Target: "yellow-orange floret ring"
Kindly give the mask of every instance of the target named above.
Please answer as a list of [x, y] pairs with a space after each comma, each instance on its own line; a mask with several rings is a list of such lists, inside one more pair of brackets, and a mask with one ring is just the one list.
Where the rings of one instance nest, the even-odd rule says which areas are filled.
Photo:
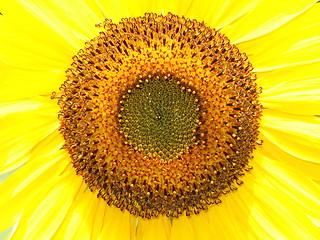
[[[241, 53], [224, 35], [200, 22], [169, 14], [165, 16], [147, 13], [144, 17], [123, 19], [119, 24], [114, 24], [107, 20], [98, 26], [101, 32], [99, 36], [86, 43], [86, 47], [75, 56], [73, 65], [67, 72], [67, 79], [61, 88], [63, 93], [59, 102], [60, 108], [61, 131], [65, 139], [65, 147], [69, 152], [76, 172], [82, 176], [92, 191], [96, 191], [98, 196], [104, 198], [108, 204], [112, 204], [133, 214], [148, 218], [163, 214], [168, 216], [177, 217], [184, 212], [188, 215], [207, 208], [208, 204], [219, 203], [220, 195], [236, 188], [234, 184], [242, 182], [238, 179], [247, 167], [248, 161], [254, 149], [258, 134], [258, 121], [262, 110], [258, 100], [258, 89], [255, 83], [255, 76], [245, 54]], [[141, 88], [148, 87], [161, 89], [161, 83], [170, 85], [175, 98], [185, 98], [194, 113], [190, 115], [195, 127], [186, 127], [189, 138], [178, 146], [174, 146], [177, 152], [166, 154], [167, 149], [155, 143], [149, 144], [144, 140], [136, 141], [137, 135], [132, 136], [133, 123], [124, 123], [138, 118], [128, 117], [127, 111], [129, 99]], [[148, 84], [156, 81], [160, 84], [152, 85]], [[156, 107], [163, 100], [159, 98]], [[142, 98], [142, 93], [135, 98]]]

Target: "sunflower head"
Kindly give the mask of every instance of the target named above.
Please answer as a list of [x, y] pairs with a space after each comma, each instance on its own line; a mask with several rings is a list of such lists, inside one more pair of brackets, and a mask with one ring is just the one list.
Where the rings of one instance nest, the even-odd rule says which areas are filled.
[[[0, 239], [7, 229], [9, 239], [185, 239], [302, 239], [319, 240], [320, 178], [320, 120], [319, 116], [320, 84], [320, 37], [319, 4], [317, 0], [278, 1], [274, 0], [161, 1], [97, 0], [61, 1], [49, 0], [12, 0], [2, 2], [0, 15], [1, 35], [0, 66], [0, 118], [1, 124], [0, 181], [9, 176], [0, 186]], [[177, 14], [161, 14], [167, 10]]]
[[63, 135], [75, 169], [78, 174], [82, 175], [91, 190], [108, 203], [129, 211], [133, 214], [148, 218], [162, 214], [176, 217], [184, 212], [188, 215], [207, 208], [208, 204], [219, 203], [220, 195], [236, 188], [235, 184], [242, 182], [238, 179], [248, 167], [248, 161], [255, 146], [258, 134], [258, 125], [261, 109], [258, 99], [258, 90], [252, 68], [245, 54], [240, 53], [236, 46], [232, 45], [224, 35], [200, 22], [171, 14], [165, 16], [149, 13], [141, 17], [124, 19], [116, 25], [108, 20], [97, 26], [101, 29], [99, 35], [90, 41], [74, 58], [74, 62], [67, 72], [67, 79], [60, 89], [64, 92], [59, 101], [61, 126], [60, 130]]

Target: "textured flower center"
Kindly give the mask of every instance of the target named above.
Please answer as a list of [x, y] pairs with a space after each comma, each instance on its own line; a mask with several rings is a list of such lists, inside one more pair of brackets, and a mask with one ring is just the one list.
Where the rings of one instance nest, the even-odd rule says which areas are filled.
[[220, 203], [219, 197], [233, 189], [242, 182], [239, 178], [249, 168], [248, 163], [257, 141], [261, 106], [258, 101], [258, 89], [255, 82], [255, 76], [245, 54], [239, 52], [236, 46], [231, 44], [226, 36], [200, 22], [173, 15], [146, 14], [142, 17], [122, 19], [117, 25], [108, 20], [97, 26], [101, 29], [99, 35], [88, 42], [73, 58], [74, 62], [67, 72], [67, 78], [61, 88], [61, 96], [59, 102], [61, 109], [59, 116], [61, 124], [60, 130], [65, 140], [65, 147], [69, 153], [76, 173], [82, 176], [90, 190], [109, 204], [128, 211], [132, 214], [148, 218], [155, 217], [161, 214], [174, 217], [184, 214], [189, 215], [207, 209], [210, 204]]
[[196, 143], [196, 135], [199, 107], [197, 103], [198, 100], [192, 90], [180, 85], [169, 76], [158, 76], [148, 78], [144, 80], [139, 80], [139, 83], [133, 88], [128, 90], [127, 94], [123, 95], [119, 117], [120, 117], [120, 130], [126, 138], [128, 143], [137, 150], [144, 152], [150, 156], [157, 156], [164, 160], [170, 160], [175, 158], [189, 147]]

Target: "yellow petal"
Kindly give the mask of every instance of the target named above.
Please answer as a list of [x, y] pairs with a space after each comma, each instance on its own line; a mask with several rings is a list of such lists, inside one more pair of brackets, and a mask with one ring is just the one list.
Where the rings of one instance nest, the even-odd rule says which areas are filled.
[[320, 111], [319, 103], [320, 89], [319, 81], [320, 75], [319, 71], [320, 67], [320, 60], [310, 64], [308, 64], [292, 67], [279, 68], [271, 71], [258, 73], [258, 84], [263, 88], [262, 94], [260, 94], [260, 100], [263, 105], [263, 107], [295, 114], [304, 115], [318, 115]]
[[107, 239], [113, 240], [124, 239], [132, 239], [135, 233], [135, 216], [132, 215], [126, 211], [121, 212], [118, 208], [111, 206], [112, 207], [107, 206], [106, 208], [104, 224], [103, 223], [103, 228], [99, 237], [97, 238], [102, 240]]
[[264, 109], [261, 124], [260, 132], [268, 139], [272, 142], [280, 147], [284, 151], [298, 158], [309, 161], [313, 162], [320, 163], [320, 118], [313, 116], [303, 116], [293, 115], [287, 114], [272, 110]]
[[[114, 0], [108, 1], [98, 0], [97, 3], [102, 11], [105, 18], [112, 19], [113, 22], [119, 22], [122, 18], [131, 17], [135, 17], [143, 15], [146, 12], [156, 12], [154, 8], [154, 3], [152, 0], [148, 5], [147, 3], [140, 0], [136, 1], [122, 0]], [[144, 9], [149, 9], [146, 11], [142, 10]]]
[[83, 42], [93, 37], [97, 34], [97, 30], [94, 25], [104, 20], [103, 19], [102, 11], [98, 9], [94, 1], [80, 1], [76, 2], [68, 0], [69, 1], [57, 0], [48, 0], [44, 3], [36, 0], [31, 0], [27, 2], [21, 0], [21, 4], [35, 16], [41, 21], [47, 24], [51, 28], [58, 33], [69, 42], [78, 49], [83, 47]]
[[10, 171], [20, 166], [30, 158], [30, 152], [35, 146], [58, 128], [58, 122], [56, 118], [57, 110], [57, 105], [50, 103], [52, 104], [45, 104], [39, 108], [25, 112], [19, 112], [8, 115], [4, 117], [0, 118], [0, 123], [3, 128], [1, 134], [2, 143], [0, 149], [0, 158], [3, 159], [0, 164], [0, 171]]
[[263, 141], [263, 145], [262, 146], [265, 152], [266, 152], [272, 157], [276, 160], [282, 162], [289, 168], [293, 170], [299, 171], [302, 175], [306, 176], [311, 179], [315, 181], [320, 183], [320, 165], [319, 163], [307, 161], [293, 156], [288, 153], [280, 148], [278, 144], [274, 143], [273, 143], [267, 138], [261, 134], [259, 138]]
[[215, 230], [217, 226], [214, 226], [215, 224], [210, 217], [208, 211], [203, 211], [205, 212], [201, 212], [199, 215], [193, 216], [190, 218], [190, 222], [193, 227], [197, 239], [213, 239], [217, 238], [217, 235]]
[[224, 33], [230, 38], [233, 43], [237, 43], [247, 41], [264, 35], [276, 29], [290, 21], [301, 14], [309, 8], [316, 1], [312, 0], [301, 1], [297, 0], [291, 1], [289, 5], [285, 2], [281, 2], [274, 0], [265, 0], [258, 3], [256, 7], [249, 11], [244, 15], [236, 21], [231, 23], [230, 25], [223, 27], [222, 32]]
[[[105, 223], [104, 222], [105, 218], [106, 218], [110, 217], [105, 213], [107, 213], [107, 209], [109, 208], [105, 201], [103, 199], [96, 199], [93, 206], [93, 210], [88, 218], [89, 222], [95, 227], [92, 227], [90, 235], [92, 239], [97, 239], [99, 235], [100, 235]], [[98, 193], [91, 193], [97, 198], [96, 195]]]
[[270, 71], [264, 72], [257, 72], [258, 77], [257, 82], [263, 89], [263, 94], [262, 92], [261, 97], [270, 96], [272, 95], [272, 89], [275, 88], [279, 91], [283, 86], [283, 90], [287, 89], [287, 85], [290, 84], [298, 83], [305, 80], [318, 78], [320, 74], [319, 72], [320, 64], [320, 58], [319, 61], [314, 62], [292, 67], [292, 66], [282, 68], [278, 68]]
[[12, 225], [16, 222], [23, 208], [34, 195], [52, 179], [56, 178], [66, 167], [69, 164], [68, 157], [60, 152], [52, 152], [54, 153], [47, 154], [33, 160], [15, 172], [0, 185], [0, 189], [1, 193], [0, 198], [0, 207], [1, 211], [0, 226], [0, 231], [3, 230]]
[[[68, 211], [66, 216], [61, 224], [52, 238], [57, 240], [64, 239], [75, 239], [79, 240], [84, 239], [90, 239], [92, 225], [91, 227], [91, 222], [89, 222], [88, 216], [92, 210], [92, 206], [94, 205], [94, 201], [98, 201], [95, 195], [87, 189], [87, 185], [82, 181], [82, 184], [77, 194]], [[77, 178], [81, 178], [79, 175]]]
[[[243, 15], [247, 13], [257, 6], [260, 0], [247, 0], [243, 1], [227, 0], [208, 1], [190, 0], [185, 1], [173, 0], [152, 1], [144, 0], [132, 1], [128, 0], [112, 1], [107, 1], [99, 0], [98, 3], [104, 13], [104, 17], [110, 18], [117, 22], [124, 17], [135, 17], [140, 16], [147, 12], [154, 12], [160, 14], [166, 14], [169, 12], [182, 16], [182, 15], [191, 18], [195, 18], [200, 21], [203, 21], [212, 27], [220, 28], [232, 22]], [[127, 6], [124, 9], [123, 6]]]
[[137, 233], [137, 239], [140, 240], [152, 240], [161, 239], [166, 240], [164, 239], [169, 239], [170, 236], [171, 226], [170, 218], [169, 218], [165, 216], [159, 216], [158, 218], [154, 219], [145, 219], [139, 218], [138, 222]]
[[161, 13], [166, 14], [169, 12], [180, 15], [186, 15], [190, 8], [191, 3], [195, 1], [188, 0], [181, 2], [182, 1], [172, 0], [153, 1], [143, 0], [134, 1], [126, 0], [113, 0], [109, 1], [97, 0], [98, 4], [103, 12], [104, 16], [111, 19], [115, 22], [121, 21], [121, 18], [132, 17], [136, 17], [141, 16], [148, 12], [152, 12], [156, 13], [161, 14]]
[[13, 113], [22, 112], [26, 112], [34, 110], [39, 108], [42, 104], [43, 103], [36, 101], [32, 100], [28, 100], [26, 101], [20, 101], [10, 102], [0, 103], [0, 118], [5, 117], [3, 116], [9, 115]]
[[[214, 238], [221, 239], [235, 239], [239, 240], [246, 239], [250, 239], [249, 235], [250, 236], [254, 235], [254, 233], [250, 227], [248, 223], [248, 219], [250, 215], [250, 206], [253, 200], [252, 194], [249, 194], [248, 198], [244, 197], [245, 192], [242, 187], [243, 186], [238, 186], [239, 190], [230, 192], [226, 195], [221, 196], [222, 203], [218, 205], [213, 205], [209, 207], [208, 215], [211, 228], [210, 229]], [[244, 178], [245, 184], [251, 185], [251, 183]], [[263, 233], [259, 236], [263, 239]], [[201, 222], [197, 223], [200, 224]]]
[[75, 178], [74, 170], [70, 167], [63, 174], [51, 180], [47, 180], [47, 184], [40, 183], [44, 185], [42, 189], [27, 202], [22, 213], [18, 226], [11, 239], [50, 239], [56, 231], [65, 217], [73, 201], [76, 194], [81, 186], [82, 180], [81, 178]]
[[[65, 79], [65, 71], [68, 66], [64, 66], [61, 70], [29, 70], [15, 67], [3, 64], [0, 63], [0, 66], [2, 75], [0, 85], [0, 103], [3, 102], [20, 101], [27, 100], [42, 101], [36, 96], [41, 96], [45, 97], [54, 104], [56, 105], [50, 98], [53, 91], [57, 91]], [[44, 65], [39, 65], [40, 68]]]
[[[10, 41], [10, 35], [17, 37], [17, 34], [21, 34], [21, 37], [17, 39], [25, 39], [19, 43], [25, 45], [25, 49], [30, 49], [34, 50], [41, 56], [42, 51], [46, 54], [51, 53], [55, 56], [60, 57], [71, 56], [79, 49], [83, 46], [84, 41], [93, 37], [97, 32], [95, 25], [103, 20], [102, 11], [99, 12], [96, 4], [92, 1], [83, 1], [75, 3], [72, 1], [38, 1], [32, 0], [30, 1], [12, 1], [5, 3], [2, 10], [4, 21], [4, 27], [7, 34], [6, 38]], [[41, 38], [39, 38], [39, 32], [41, 32]], [[17, 14], [20, 18], [16, 18]], [[15, 38], [11, 40], [16, 41]]]
[[300, 78], [300, 81], [294, 81], [284, 82], [277, 85], [270, 89], [263, 92], [260, 97], [261, 102], [264, 108], [281, 111], [294, 114], [307, 115], [315, 115], [320, 113], [320, 74], [319, 76], [305, 80]]
[[205, 1], [192, 1], [190, 7], [189, 5], [188, 10], [185, 15], [183, 12], [181, 14], [191, 18], [194, 18], [200, 21], [203, 21], [211, 27], [218, 29], [223, 28], [232, 23], [243, 16], [247, 15], [247, 14], [255, 9], [262, 0], [246, 0], [242, 1], [230, 0], [221, 0], [213, 1], [207, 0]]
[[[319, 61], [320, 57], [320, 39], [319, 35], [320, 29], [320, 16], [319, 14], [320, 8], [319, 4], [315, 4], [302, 14], [291, 20], [290, 22], [263, 36], [246, 42], [242, 42], [238, 44], [238, 47], [249, 56], [250, 61], [257, 72], [269, 71], [275, 69], [290, 66], [297, 66], [312, 62]], [[300, 4], [289, 4], [282, 2], [287, 7], [279, 9], [277, 2], [273, 4], [277, 6], [272, 8], [279, 10], [283, 17], [289, 17], [281, 11], [286, 11], [292, 7], [294, 8], [301, 9], [301, 5], [310, 4], [310, 1], [300, 1]], [[261, 16], [268, 16], [268, 14], [261, 14]]]
[[22, 5], [16, 1], [6, 1], [6, 3], [1, 5], [1, 35], [0, 42], [1, 46], [7, 46], [2, 48], [0, 58], [0, 62], [10, 65], [26, 69], [46, 69], [55, 70], [64, 65], [70, 62], [70, 58], [78, 49], [74, 47], [47, 25], [44, 21], [40, 21], [22, 7]]
[[171, 234], [170, 239], [174, 239], [172, 240], [178, 239], [191, 240], [196, 239], [196, 232], [191, 223], [190, 218], [191, 217], [181, 216], [177, 219], [173, 219], [172, 224]]
[[[246, 175], [244, 188], [251, 188], [253, 192], [254, 200], [252, 201], [250, 222], [258, 222], [271, 235], [273, 239], [318, 239], [320, 236], [320, 229], [315, 225], [320, 219], [320, 213], [318, 210], [320, 207], [320, 187], [296, 170], [295, 172], [288, 168], [282, 162], [273, 160], [266, 152], [261, 149], [255, 152], [255, 157], [252, 163], [254, 168], [251, 173]], [[253, 185], [247, 185], [248, 180]]]

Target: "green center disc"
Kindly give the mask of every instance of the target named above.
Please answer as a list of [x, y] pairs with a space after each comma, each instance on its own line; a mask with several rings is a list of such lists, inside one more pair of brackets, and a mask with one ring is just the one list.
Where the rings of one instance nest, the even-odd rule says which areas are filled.
[[127, 91], [121, 102], [121, 125], [120, 129], [123, 133], [127, 140], [128, 144], [132, 145], [135, 149], [144, 152], [149, 155], [153, 156], [157, 156], [165, 160], [176, 158], [186, 149], [196, 142], [196, 134], [197, 124], [199, 116], [198, 112], [199, 108], [198, 101], [194, 91], [185, 87], [184, 85], [178, 84], [176, 80], [170, 79], [163, 77], [156, 76], [145, 80], [140, 80], [139, 84]]

